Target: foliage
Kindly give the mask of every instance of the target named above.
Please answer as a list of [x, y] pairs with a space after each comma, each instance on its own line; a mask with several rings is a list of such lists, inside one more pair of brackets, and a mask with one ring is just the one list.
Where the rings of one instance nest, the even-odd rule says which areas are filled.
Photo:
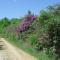
[[30, 44], [34, 46], [37, 42], [37, 36], [35, 35], [30, 35], [28, 39]]
[[28, 12], [28, 14], [24, 19], [23, 21], [16, 29], [17, 32], [23, 31], [28, 29], [30, 25], [36, 18], [36, 16], [32, 15], [31, 12]]
[[[52, 53], [54, 53], [58, 55], [59, 58], [60, 54], [60, 44], [59, 46], [60, 42], [60, 22], [56, 22], [59, 20], [55, 21], [54, 21], [49, 24], [48, 31], [48, 41], [49, 39], [47, 47], [48, 49], [52, 48], [54, 49], [51, 49], [55, 51]], [[53, 47], [54, 47], [55, 48], [53, 48]]]
[[[60, 58], [60, 43], [59, 45], [60, 41], [60, 5], [55, 5], [53, 6], [49, 6], [47, 10], [43, 10], [41, 11], [39, 16], [36, 17], [35, 15], [31, 14], [30, 10], [28, 13], [29, 14], [23, 17], [25, 18], [17, 19], [19, 18], [14, 18], [10, 20], [7, 18], [6, 17], [0, 20], [0, 35], [4, 37], [9, 39], [14, 44], [20, 47], [24, 47], [22, 48], [27, 50], [28, 48], [28, 51], [32, 53], [32, 55], [34, 51], [34, 55], [40, 56], [38, 57], [42, 60], [44, 60], [45, 57], [45, 60], [51, 60], [50, 57], [57, 55], [56, 59], [58, 59], [59, 56]], [[15, 37], [21, 37], [21, 40], [20, 38], [18, 39]], [[47, 55], [49, 55], [48, 59], [47, 56]], [[47, 54], [45, 54], [46, 51]], [[41, 56], [40, 54], [41, 52]]]
[[0, 26], [3, 28], [9, 25], [10, 23], [9, 19], [5, 17], [5, 18], [0, 21]]

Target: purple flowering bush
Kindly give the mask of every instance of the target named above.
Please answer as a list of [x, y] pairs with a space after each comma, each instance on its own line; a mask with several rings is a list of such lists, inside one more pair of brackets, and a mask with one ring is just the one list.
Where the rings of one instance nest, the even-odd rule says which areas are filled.
[[18, 26], [17, 25], [16, 32], [18, 33], [24, 31], [28, 29], [30, 25], [37, 17], [32, 14], [30, 13], [32, 12], [28, 12], [28, 16], [27, 14], [26, 16], [23, 20], [21, 24]]

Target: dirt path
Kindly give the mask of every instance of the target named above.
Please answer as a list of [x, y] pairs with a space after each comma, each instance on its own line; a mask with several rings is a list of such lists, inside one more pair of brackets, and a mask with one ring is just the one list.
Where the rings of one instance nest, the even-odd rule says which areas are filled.
[[0, 41], [3, 41], [4, 49], [2, 50], [0, 50], [0, 60], [37, 60], [35, 57], [31, 56], [20, 49], [18, 49], [14, 46], [12, 45], [3, 38], [0, 38]]

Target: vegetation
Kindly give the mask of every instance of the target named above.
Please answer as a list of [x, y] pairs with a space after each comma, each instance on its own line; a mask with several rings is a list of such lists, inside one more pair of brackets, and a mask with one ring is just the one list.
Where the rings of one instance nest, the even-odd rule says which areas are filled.
[[4, 37], [5, 38], [10, 42], [16, 46], [35, 56], [40, 60], [56, 60], [60, 59], [60, 19], [59, 21], [60, 17], [60, 4], [57, 4], [53, 6], [49, 6], [47, 10], [42, 10], [39, 16], [37, 16], [33, 15], [30, 11], [27, 13], [29, 14], [24, 17], [20, 19], [14, 18], [10, 20], [9, 19], [5, 17], [4, 19], [0, 20], [0, 36]]

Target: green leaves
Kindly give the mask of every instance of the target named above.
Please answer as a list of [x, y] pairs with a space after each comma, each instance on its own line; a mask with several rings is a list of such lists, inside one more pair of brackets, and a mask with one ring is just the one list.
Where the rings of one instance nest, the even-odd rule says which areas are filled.
[[28, 39], [31, 45], [35, 45], [37, 42], [37, 36], [35, 35], [30, 35]]
[[5, 27], [9, 25], [10, 25], [10, 23], [9, 19], [5, 17], [5, 18], [0, 21], [0, 26], [4, 28]]

